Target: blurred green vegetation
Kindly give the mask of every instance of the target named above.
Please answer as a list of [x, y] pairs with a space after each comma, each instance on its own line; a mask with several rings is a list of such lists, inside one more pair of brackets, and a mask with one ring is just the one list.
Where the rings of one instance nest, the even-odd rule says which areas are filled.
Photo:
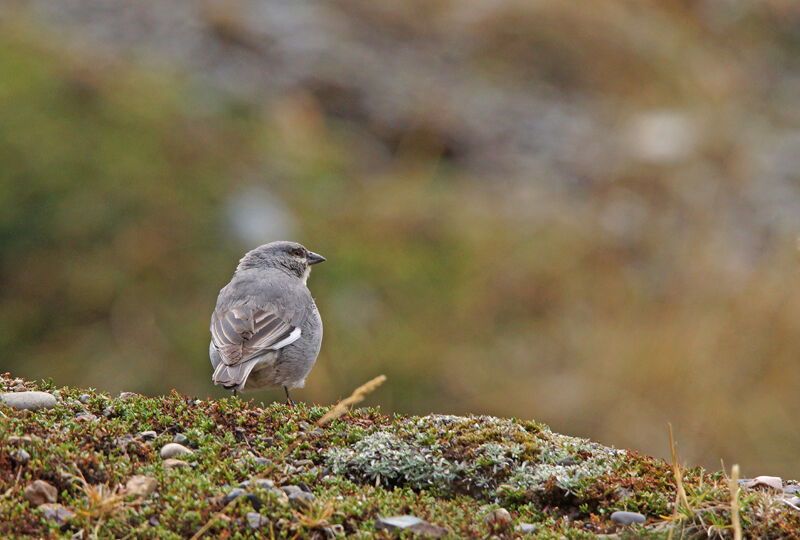
[[[735, 127], [758, 116], [731, 117], [754, 99], [768, 108], [770, 93], [751, 79], [750, 64], [716, 63], [716, 52], [731, 60], [727, 33], [708, 44], [678, 1], [658, 15], [683, 22], [681, 37], [644, 25], [624, 10], [607, 12], [599, 23], [582, 10], [564, 7], [541, 11], [516, 2], [485, 20], [474, 68], [481, 77], [497, 77], [509, 86], [544, 79], [567, 98], [581, 91], [602, 97], [613, 112], [641, 106], [682, 106], [703, 112], [709, 131], [695, 161], [672, 166], [623, 160], [580, 188], [560, 186], [529, 199], [496, 170], [482, 177], [451, 157], [450, 141], [435, 122], [408, 125], [405, 133], [385, 135], [391, 152], [376, 165], [365, 156], [364, 134], [326, 109], [323, 97], [311, 90], [290, 91], [264, 104], [215, 94], [215, 107], [204, 107], [208, 90], [173, 73], [66, 51], [31, 26], [7, 25], [0, 40], [0, 368], [28, 378], [52, 377], [60, 384], [163, 394], [173, 387], [185, 393], [224, 395], [211, 386], [207, 354], [208, 320], [218, 292], [249, 245], [236, 240], [224, 206], [239, 189], [264, 188], [285, 205], [298, 224], [294, 239], [329, 258], [309, 279], [325, 323], [324, 349], [298, 399], [329, 404], [372, 376], [385, 372], [390, 381], [370, 399], [390, 411], [501, 414], [541, 420], [560, 430], [665, 456], [665, 422], [674, 423], [684, 457], [716, 468], [719, 458], [743, 464], [749, 475], [792, 472], [800, 436], [791, 407], [800, 388], [800, 304], [794, 231], [746, 231], [763, 240], [740, 267], [730, 255], [743, 193], [760, 188], [743, 163]], [[793, 38], [758, 19], [748, 28], [731, 27], [730, 34], [783, 45], [759, 50], [763, 58], [792, 63]], [[353, 1], [349, 8], [366, 20], [393, 19], [398, 33], [418, 31], [410, 15]], [[619, 229], [612, 210], [629, 199], [646, 216]], [[578, 27], [569, 47], [553, 28]], [[637, 51], [634, 37], [640, 32], [655, 51]], [[546, 170], [526, 182], [546, 184]], [[280, 399], [279, 393], [263, 392], [256, 399]], [[688, 72], [681, 58], [698, 62]]]

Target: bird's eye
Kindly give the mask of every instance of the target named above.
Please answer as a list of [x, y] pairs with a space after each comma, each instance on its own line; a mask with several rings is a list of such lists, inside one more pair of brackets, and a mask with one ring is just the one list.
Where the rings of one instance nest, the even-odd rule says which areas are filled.
[[291, 254], [294, 256], [298, 257], [302, 257], [303, 253], [303, 251], [299, 248], [295, 248], [291, 250]]

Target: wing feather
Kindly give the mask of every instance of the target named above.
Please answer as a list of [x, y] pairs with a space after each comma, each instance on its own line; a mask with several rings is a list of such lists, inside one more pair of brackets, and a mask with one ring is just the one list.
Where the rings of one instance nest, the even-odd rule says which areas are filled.
[[219, 351], [222, 362], [230, 367], [256, 358], [268, 352], [285, 347], [300, 337], [301, 331], [278, 314], [274, 308], [262, 308], [237, 306], [226, 310], [215, 310], [212, 316], [211, 332], [213, 345]]

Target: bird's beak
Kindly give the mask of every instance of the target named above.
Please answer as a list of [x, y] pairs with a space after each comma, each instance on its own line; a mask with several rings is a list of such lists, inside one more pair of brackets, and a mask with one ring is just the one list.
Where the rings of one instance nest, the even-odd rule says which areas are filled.
[[326, 261], [325, 257], [313, 252], [309, 252], [307, 258], [309, 266], [310, 265], [312, 265], [320, 263]]

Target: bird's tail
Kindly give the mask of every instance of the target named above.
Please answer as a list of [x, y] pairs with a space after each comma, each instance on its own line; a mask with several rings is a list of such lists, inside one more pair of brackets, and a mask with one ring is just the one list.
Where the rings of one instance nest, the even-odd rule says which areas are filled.
[[222, 362], [217, 365], [212, 377], [213, 382], [217, 385], [220, 385], [229, 390], [242, 390], [250, 373], [258, 362], [258, 358], [253, 360], [235, 365], [228, 365]]

